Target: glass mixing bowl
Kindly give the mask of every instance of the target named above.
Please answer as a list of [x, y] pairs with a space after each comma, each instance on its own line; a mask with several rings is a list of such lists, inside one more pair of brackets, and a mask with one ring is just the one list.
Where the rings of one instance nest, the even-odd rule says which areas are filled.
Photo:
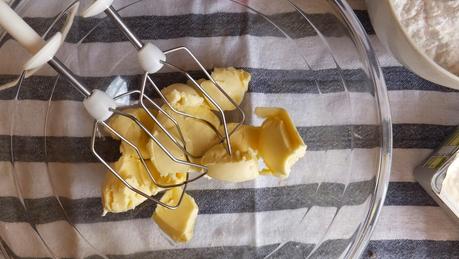
[[[129, 212], [102, 217], [100, 186], [106, 170], [92, 155], [89, 145], [93, 122], [83, 108], [81, 95], [48, 67], [14, 87], [0, 92], [2, 109], [1, 166], [0, 197], [2, 209], [0, 213], [0, 250], [5, 256], [56, 257], [172, 258], [179, 257], [205, 258], [228, 257], [248, 258], [259, 257], [290, 258], [338, 257], [342, 258], [359, 257], [368, 242], [383, 203], [388, 182], [392, 148], [391, 125], [386, 89], [380, 68], [365, 32], [348, 4], [343, 0], [317, 1], [313, 0], [269, 1], [260, 0], [214, 1], [169, 0], [153, 1], [115, 1], [115, 8], [126, 7], [119, 12], [138, 36], [146, 41], [152, 41], [164, 50], [183, 45], [191, 48], [207, 68], [233, 66], [244, 68], [251, 72], [252, 80], [243, 105], [250, 123], [256, 124], [260, 122], [253, 114], [253, 108], [259, 106], [280, 106], [288, 110], [308, 147], [305, 157], [298, 162], [287, 179], [264, 176], [252, 182], [233, 184], [201, 179], [189, 186], [189, 192], [196, 200], [200, 209], [193, 238], [188, 244], [176, 244], [170, 241], [150, 219], [154, 205], [148, 202]], [[136, 52], [107, 17], [77, 18], [58, 56], [91, 87], [115, 93], [138, 88], [142, 72], [136, 61]], [[68, 1], [49, 0], [48, 6], [41, 1], [13, 1], [17, 9], [37, 31], [44, 32], [51, 24], [54, 16], [67, 5]], [[20, 67], [28, 56], [16, 43], [3, 35], [0, 58], [8, 61], [8, 66], [2, 63], [0, 74], [20, 74]], [[103, 138], [98, 144], [113, 162], [119, 155], [116, 141]], [[154, 76], [160, 86], [184, 81], [184, 77], [165, 71]], [[193, 64], [174, 55], [169, 61], [192, 71], [197, 69]], [[1, 76], [2, 83], [18, 76]]]

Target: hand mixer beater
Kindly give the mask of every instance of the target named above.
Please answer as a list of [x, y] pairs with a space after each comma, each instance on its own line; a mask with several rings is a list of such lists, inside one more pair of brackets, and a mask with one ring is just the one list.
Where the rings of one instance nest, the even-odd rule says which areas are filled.
[[[24, 66], [25, 71], [36, 70], [47, 63], [64, 78], [84, 96], [83, 104], [87, 111], [95, 120], [91, 142], [91, 151], [110, 172], [129, 189], [146, 198], [169, 209], [177, 208], [181, 202], [188, 183], [198, 179], [207, 173], [207, 166], [192, 161], [192, 158], [199, 158], [197, 154], [192, 154], [187, 150], [186, 145], [180, 126], [172, 115], [167, 112], [152, 98], [145, 94], [146, 85], [150, 84], [163, 102], [171, 112], [203, 122], [210, 127], [225, 145], [227, 152], [231, 155], [230, 137], [244, 121], [245, 115], [243, 111], [239, 106], [223, 89], [206, 70], [202, 64], [187, 47], [178, 47], [163, 52], [157, 47], [151, 43], [143, 43], [129, 28], [117, 12], [111, 5], [114, 0], [97, 0], [82, 13], [84, 18], [105, 12], [134, 46], [137, 50], [138, 60], [145, 72], [142, 78], [140, 89], [129, 91], [113, 98], [104, 92], [97, 89], [91, 90], [82, 82], [55, 56], [65, 37], [60, 31], [46, 41], [36, 32], [2, 0], [0, 0], [0, 27], [4, 28], [13, 38], [33, 55]], [[167, 189], [183, 185], [181, 196], [175, 205], [163, 203], [158, 199], [147, 194], [128, 183], [96, 150], [96, 139], [100, 127], [104, 128], [134, 150], [153, 183], [159, 187]], [[198, 169], [194, 172], [186, 172], [186, 180], [176, 184], [166, 185], [159, 183], [154, 177], [138, 147], [124, 136], [109, 125], [107, 121], [114, 115], [122, 116], [131, 120], [156, 143], [159, 147], [172, 161]], [[223, 127], [223, 134], [211, 123], [206, 120], [176, 109], [161, 92], [151, 75], [163, 68], [167, 67], [186, 76], [189, 81], [218, 111]], [[177, 66], [167, 62], [167, 55], [180, 52], [191, 58], [194, 62], [225, 98], [232, 104], [239, 114], [240, 119], [235, 127], [230, 132], [227, 126], [227, 119], [224, 111], [221, 106], [189, 73]], [[148, 116], [183, 153], [185, 159], [178, 158], [134, 116], [119, 108], [115, 100], [132, 95], [139, 96], [137, 105], [145, 111]], [[174, 136], [151, 112], [152, 107], [164, 115], [173, 124], [178, 136]], [[79, 2], [75, 1], [72, 5], [78, 7]], [[188, 174], [195, 174], [196, 176], [190, 178]], [[21, 76], [21, 81], [25, 76], [24, 72]]]

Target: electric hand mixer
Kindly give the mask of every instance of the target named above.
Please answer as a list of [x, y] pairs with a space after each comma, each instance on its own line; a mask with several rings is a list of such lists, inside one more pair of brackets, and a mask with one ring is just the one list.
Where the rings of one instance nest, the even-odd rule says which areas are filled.
[[[59, 32], [46, 41], [36, 32], [2, 0], [0, 0], [0, 27], [4, 28], [15, 40], [33, 55], [24, 66], [24, 70], [35, 70], [47, 63], [63, 77], [84, 96], [83, 104], [87, 111], [95, 120], [91, 142], [91, 149], [93, 153], [107, 168], [112, 174], [131, 190], [156, 203], [171, 209], [177, 208], [181, 203], [187, 184], [198, 179], [207, 173], [207, 166], [193, 162], [189, 159], [199, 157], [187, 151], [183, 135], [176, 120], [167, 112], [152, 98], [144, 94], [147, 83], [151, 84], [166, 106], [174, 113], [204, 122], [210, 127], [225, 145], [227, 151], [231, 156], [231, 145], [229, 140], [231, 135], [245, 121], [245, 114], [239, 106], [222, 88], [212, 77], [191, 51], [185, 47], [178, 47], [163, 52], [157, 47], [150, 43], [144, 43], [131, 31], [117, 12], [111, 5], [114, 0], [97, 0], [82, 13], [84, 18], [105, 12], [134, 46], [137, 50], [138, 61], [145, 72], [140, 89], [127, 92], [113, 98], [104, 92], [97, 89], [91, 90], [86, 86], [60, 61], [55, 56], [64, 40], [63, 34]], [[96, 150], [96, 140], [99, 127], [103, 127], [134, 149], [146, 171], [153, 183], [162, 188], [171, 188], [183, 185], [182, 194], [176, 205], [166, 204], [136, 188], [123, 179], [120, 175]], [[186, 180], [177, 184], [168, 185], [160, 184], [154, 177], [141, 154], [139, 148], [124, 136], [108, 125], [107, 120], [115, 115], [123, 116], [131, 120], [147, 134], [173, 162], [190, 166], [198, 170], [194, 172], [187, 172]], [[223, 135], [208, 121], [175, 109], [164, 96], [150, 75], [159, 71], [164, 66], [183, 74], [206, 99], [217, 108], [223, 127]], [[234, 106], [240, 115], [240, 119], [236, 127], [230, 133], [227, 126], [227, 119], [224, 111], [213, 97], [209, 95], [191, 75], [179, 67], [166, 61], [166, 56], [175, 52], [181, 52], [191, 58], [214, 85]], [[119, 109], [115, 101], [119, 98], [135, 94], [139, 96], [140, 107], [147, 113], [149, 117], [183, 153], [186, 159], [179, 159], [173, 154], [134, 116]], [[177, 130], [179, 139], [175, 137], [166, 127], [159, 122], [149, 108], [154, 108], [167, 117], [173, 124]], [[190, 179], [189, 173], [198, 174]], [[79, 5], [78, 0], [72, 5]]]

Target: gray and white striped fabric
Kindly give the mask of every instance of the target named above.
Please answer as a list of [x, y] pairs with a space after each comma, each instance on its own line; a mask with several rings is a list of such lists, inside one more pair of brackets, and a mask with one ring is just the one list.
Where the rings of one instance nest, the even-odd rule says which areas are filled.
[[[172, 258], [184, 256], [195, 258], [236, 257], [264, 257], [279, 247], [273, 257], [304, 258], [328, 229], [320, 228], [336, 220], [316, 256], [336, 257], [347, 246], [363, 216], [374, 181], [374, 158], [378, 153], [378, 132], [372, 107], [374, 101], [362, 81], [358, 63], [352, 56], [352, 46], [345, 39], [319, 1], [310, 1], [308, 7], [334, 51], [339, 51], [344, 79], [349, 82], [346, 91], [334, 82], [334, 64], [320, 55], [320, 51], [306, 53], [309, 59], [316, 60], [313, 71], [305, 72], [301, 61], [281, 59], [290, 56], [288, 44], [276, 30], [262, 22], [254, 22], [252, 14], [225, 1], [207, 1], [204, 8], [195, 1], [181, 0], [139, 2], [136, 8], [127, 8], [122, 13], [141, 38], [154, 41], [162, 49], [172, 48], [171, 43], [192, 47], [207, 67], [230, 65], [247, 68], [254, 75], [248, 95], [248, 107], [278, 105], [288, 109], [311, 150], [286, 181], [271, 178], [236, 185], [204, 180], [190, 186], [190, 194], [198, 201], [200, 212], [193, 240], [188, 246], [173, 246], [149, 219], [154, 207], [150, 202], [131, 212], [101, 217], [100, 184], [104, 170], [88, 150], [92, 123], [81, 106], [82, 97], [61, 80], [54, 84], [56, 77], [50, 68], [43, 69], [25, 81], [16, 102], [17, 87], [0, 92], [0, 252], [18, 258], [55, 257], [90, 257], [100, 253], [115, 258]], [[370, 24], [363, 0], [351, 0], [351, 5], [369, 35], [383, 69], [389, 94], [394, 125], [394, 148], [392, 172], [386, 200], [377, 226], [364, 257], [399, 258], [459, 258], [459, 229], [413, 179], [413, 170], [459, 123], [459, 92], [423, 80], [401, 66], [379, 43]], [[103, 88], [121, 74], [130, 87], [137, 82], [140, 69], [136, 66], [134, 50], [121, 34], [107, 24], [87, 38], [76, 52], [76, 45], [84, 33], [102, 21], [101, 16], [84, 20], [77, 17], [76, 25], [71, 31], [58, 56], [71, 57], [65, 61], [75, 73], [91, 86]], [[15, 79], [28, 55], [11, 40], [0, 41], [0, 83]], [[43, 31], [50, 20], [66, 3], [59, 0], [33, 1], [23, 16], [37, 31]], [[275, 1], [266, 1], [265, 9], [271, 19], [288, 24], [292, 10]], [[310, 49], [322, 43], [315, 33], [306, 30], [294, 36]], [[99, 146], [111, 161], [119, 155], [115, 141], [105, 140]], [[180, 79], [176, 74], [168, 73], [156, 77], [162, 86]], [[349, 158], [352, 162], [353, 174], [331, 174], [348, 167]], [[259, 54], [268, 51], [278, 51], [279, 61]], [[309, 224], [293, 224], [283, 229], [275, 228], [298, 219]], [[362, 141], [349, 142], [349, 132], [361, 137]], [[115, 7], [120, 7], [135, 1], [118, 0]], [[13, 144], [10, 139], [12, 118], [15, 124]], [[54, 123], [46, 127], [45, 116], [49, 108], [49, 115], [46, 119]], [[11, 165], [11, 146], [14, 153], [14, 169]], [[239, 49], [246, 52], [235, 55], [233, 49]], [[179, 63], [194, 69], [185, 60]], [[219, 53], [218, 60], [208, 53]], [[53, 102], [47, 102], [53, 90]], [[301, 175], [301, 171], [318, 173]], [[292, 22], [292, 30], [299, 25]], [[252, 231], [247, 231], [247, 226], [253, 226]], [[254, 124], [257, 118], [249, 118]]]

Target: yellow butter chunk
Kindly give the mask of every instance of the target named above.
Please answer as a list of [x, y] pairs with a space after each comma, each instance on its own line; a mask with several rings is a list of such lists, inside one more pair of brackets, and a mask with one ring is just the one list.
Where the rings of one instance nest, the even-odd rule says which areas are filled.
[[[241, 182], [255, 179], [259, 174], [259, 168], [258, 157], [256, 149], [258, 146], [258, 139], [259, 129], [255, 127], [246, 125], [242, 125], [230, 137], [232, 149], [232, 155], [227, 154], [226, 145], [220, 144], [217, 145], [208, 150], [201, 159], [201, 163], [208, 167], [208, 171], [207, 175], [212, 178], [224, 181], [233, 182]], [[229, 131], [233, 130], [237, 123], [232, 123], [227, 126]]]
[[168, 101], [175, 107], [183, 107], [185, 106], [194, 107], [202, 105], [206, 105], [205, 101], [198, 92], [187, 84], [175, 83], [161, 90], [161, 92]]
[[220, 144], [213, 147], [205, 153], [200, 162], [208, 167], [207, 175], [214, 179], [231, 182], [242, 182], [255, 179], [259, 174], [258, 158], [255, 150], [249, 148], [245, 153], [238, 150], [233, 150], [232, 157], [228, 154], [224, 145]]
[[[250, 148], [254, 150], [258, 150], [259, 146], [259, 136], [261, 132], [261, 128], [253, 126], [247, 125], [240, 125], [238, 129], [233, 133], [232, 133], [230, 138], [231, 142], [232, 148], [238, 150], [242, 152], [246, 152]], [[227, 123], [228, 133], [231, 133], [238, 124], [239, 123]], [[224, 130], [222, 125], [220, 129], [222, 136], [224, 136]]]
[[[218, 129], [220, 124], [220, 120], [217, 115], [212, 112], [208, 106], [200, 105], [202, 106], [184, 106], [174, 107], [179, 111], [193, 116], [199, 119], [204, 120], [208, 122], [212, 125]], [[192, 118], [177, 113], [173, 111], [165, 105], [161, 107], [168, 114], [175, 119], [178, 124], [183, 124], [186, 119], [190, 119]], [[171, 128], [175, 127], [173, 121], [168, 118], [164, 113], [159, 112], [157, 117], [159, 122], [166, 128]], [[207, 122], [200, 122], [206, 127]], [[159, 127], [155, 127], [156, 130], [159, 130]]]
[[[140, 128], [134, 121], [119, 115], [112, 116], [108, 123], [120, 134], [138, 147], [145, 162], [145, 166], [131, 147], [121, 141], [120, 150], [123, 156], [112, 166], [128, 184], [150, 196], [165, 191], [160, 201], [171, 206], [176, 206], [183, 194], [183, 198], [179, 206], [173, 210], [158, 204], [152, 217], [162, 231], [177, 242], [188, 242], [192, 237], [199, 209], [194, 199], [188, 194], [184, 193], [182, 187], [171, 187], [185, 183], [189, 172], [202, 172], [202, 168], [197, 168], [180, 162], [192, 161], [207, 167], [207, 176], [213, 179], [235, 183], [253, 180], [261, 174], [268, 174], [280, 177], [287, 177], [296, 161], [305, 155], [306, 147], [287, 111], [281, 108], [269, 108], [259, 107], [255, 109], [255, 114], [265, 120], [260, 127], [232, 123], [232, 117], [228, 116], [227, 130], [230, 134], [231, 156], [227, 151], [224, 128], [216, 108], [199, 88], [201, 87], [226, 111], [237, 109], [210, 80], [200, 79], [197, 86], [190, 82], [171, 84], [160, 91], [167, 102], [161, 101], [161, 109], [155, 111], [155, 117], [159, 125], [142, 109], [127, 109], [123, 111], [136, 117], [154, 138]], [[147, 199], [126, 187], [119, 179], [109, 172], [106, 176], [102, 188], [102, 199], [104, 214], [108, 212], [117, 213], [133, 209]], [[241, 104], [252, 76], [243, 69], [229, 68], [215, 68], [212, 73], [213, 78], [237, 105]], [[264, 161], [266, 168], [260, 169], [260, 158]], [[192, 155], [188, 157], [183, 148]], [[173, 143], [172, 137], [179, 143]]]
[[303, 141], [286, 110], [281, 108], [269, 108], [259, 107], [255, 109], [256, 115], [265, 119], [261, 127], [261, 131], [259, 141], [259, 151], [268, 169], [263, 172], [272, 174], [281, 177], [286, 177], [289, 175], [291, 168], [295, 162], [305, 155], [306, 147]]
[[[159, 205], [156, 208], [152, 218], [165, 233], [177, 242], [187, 242], [192, 238], [195, 224], [198, 213], [198, 207], [194, 199], [189, 195], [185, 193], [180, 206], [173, 210]], [[176, 205], [182, 192], [182, 189], [177, 187], [169, 190], [164, 195], [160, 201], [169, 205]]]
[[[220, 123], [220, 119], [210, 110], [209, 106], [205, 103], [203, 98], [198, 95], [196, 91], [189, 86], [182, 84], [173, 84], [162, 90], [167, 99], [175, 109], [195, 117], [193, 118], [179, 114], [173, 111], [167, 105], [163, 105], [162, 109], [174, 119], [180, 128], [182, 134], [188, 151], [195, 156], [202, 156], [204, 152], [217, 143], [219, 139], [215, 130], [218, 130]], [[180, 135], [177, 128], [171, 119], [167, 117], [164, 113], [159, 112], [157, 117], [159, 122], [179, 140]], [[162, 131], [158, 126], [154, 129], [159, 132]]]
[[[111, 172], [107, 172], [102, 187], [102, 201], [105, 215], [106, 212], [111, 212], [115, 213], [124, 212], [134, 208], [146, 200], [142, 195], [138, 194], [131, 190], [126, 186], [115, 176]], [[140, 160], [134, 157], [123, 155], [118, 161], [114, 163], [112, 167], [116, 170], [121, 177], [132, 186], [140, 190], [149, 195], [156, 195], [160, 189], [154, 185], [152, 181]]]
[[[159, 185], [166, 186], [174, 185], [176, 184], [180, 184], [186, 181], [186, 173], [178, 173], [165, 175], [161, 175], [153, 164], [151, 160], [147, 160], [146, 162], [147, 166], [152, 174], [153, 178], [155, 179], [155, 183]], [[163, 187], [158, 189], [163, 190]]]
[[[150, 155], [152, 164], [162, 177], [163, 176], [179, 173], [185, 173], [190, 170], [190, 166], [173, 161], [161, 148], [153, 139], [150, 139], [147, 144], [147, 148]], [[184, 161], [186, 161], [186, 157], [184, 152], [163, 132], [159, 131], [153, 132], [153, 134], [160, 144], [168, 151], [177, 159]]]
[[[219, 138], [215, 130], [218, 130], [220, 123], [219, 118], [207, 106], [189, 107], [185, 107], [180, 110], [196, 117], [204, 120], [204, 121], [174, 113], [168, 108], [163, 106], [163, 109], [174, 118], [179, 126], [185, 142], [188, 151], [195, 156], [202, 156], [205, 151], [217, 143], [219, 142]], [[162, 123], [167, 129], [172, 134], [180, 141], [180, 137], [177, 127], [175, 127], [172, 121], [167, 118], [164, 114], [158, 114], [158, 121]], [[159, 132], [163, 130], [160, 129], [155, 129]]]
[[[108, 125], [118, 132], [118, 133], [138, 147], [144, 159], [149, 159], [149, 153], [147, 150], [146, 145], [149, 139], [149, 136], [132, 120], [124, 116], [118, 115], [114, 115], [108, 120]], [[122, 111], [132, 115], [138, 119], [149, 131], [152, 131], [155, 125], [154, 121], [152, 120], [144, 109], [140, 108], [133, 108]], [[137, 156], [136, 151], [126, 143], [122, 140], [120, 147], [120, 152], [126, 155]], [[114, 138], [119, 139], [118, 137], [113, 134], [111, 134]]]
[[[218, 143], [219, 138], [214, 129], [218, 129], [220, 121], [207, 107], [201, 114], [196, 116], [200, 118], [204, 117], [207, 122], [187, 117], [181, 115], [173, 114], [179, 127], [186, 145], [186, 149], [194, 156], [202, 156], [206, 150]], [[177, 127], [173, 126], [173, 122], [169, 120], [163, 115], [158, 115], [158, 119], [163, 125], [167, 126], [166, 130], [170, 132], [180, 143], [182, 140], [178, 131]], [[156, 129], [157, 132], [164, 132], [160, 129]], [[168, 107], [163, 109], [169, 111]], [[207, 117], [206, 113], [211, 113]], [[209, 120], [213, 123], [208, 124]], [[196, 109], [201, 109], [200, 107]]]
[[[243, 101], [244, 96], [248, 89], [248, 85], [251, 79], [251, 75], [247, 72], [241, 69], [236, 69], [233, 67], [229, 67], [227, 68], [215, 68], [211, 75], [212, 77], [219, 85], [236, 103], [238, 105]], [[200, 80], [202, 88], [220, 105], [223, 110], [232, 110], [237, 109], [218, 89], [210, 80]], [[212, 109], [216, 110], [217, 108], [208, 100], [207, 100]]]
[[210, 148], [219, 142], [219, 138], [215, 131], [208, 125], [204, 122], [200, 121], [190, 118], [186, 118], [179, 123], [183, 136], [185, 140], [187, 150], [194, 156], [201, 156]]

